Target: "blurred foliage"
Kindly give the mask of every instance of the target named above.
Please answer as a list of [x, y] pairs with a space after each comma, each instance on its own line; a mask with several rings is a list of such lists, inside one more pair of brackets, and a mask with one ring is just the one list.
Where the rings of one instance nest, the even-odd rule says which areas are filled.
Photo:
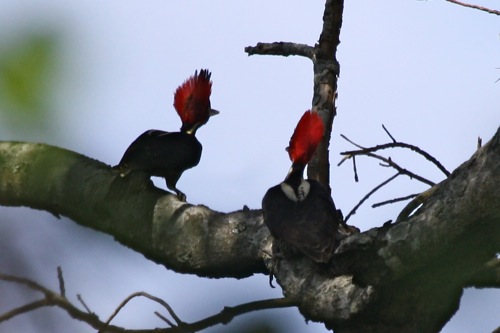
[[41, 30], [21, 34], [7, 41], [0, 41], [0, 116], [7, 127], [16, 130], [21, 128], [41, 126], [42, 130], [49, 120], [53, 97], [57, 71], [58, 55], [57, 39], [55, 34]]

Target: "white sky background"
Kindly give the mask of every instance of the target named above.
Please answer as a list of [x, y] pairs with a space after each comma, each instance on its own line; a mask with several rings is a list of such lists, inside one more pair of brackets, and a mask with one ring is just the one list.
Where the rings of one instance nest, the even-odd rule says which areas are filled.
[[[112, 165], [118, 162], [127, 146], [145, 129], [179, 130], [180, 122], [172, 106], [174, 89], [197, 69], [208, 68], [213, 72], [212, 106], [221, 111], [197, 135], [204, 146], [203, 159], [196, 168], [185, 172], [178, 185], [192, 203], [227, 212], [243, 207], [258, 208], [266, 189], [284, 179], [290, 164], [285, 148], [295, 125], [303, 112], [311, 107], [313, 67], [308, 59], [295, 57], [247, 56], [243, 49], [258, 42], [286, 41], [315, 44], [321, 30], [324, 1], [234, 1], [222, 0], [200, 1], [51, 1], [0, 0], [0, 37], [5, 38], [31, 26], [59, 28], [64, 53], [62, 83], [56, 92], [56, 108], [62, 134], [32, 133], [1, 129], [0, 140], [40, 141], [70, 149]], [[365, 193], [394, 173], [367, 159], [357, 159], [360, 183], [354, 183], [350, 162], [337, 169], [339, 152], [353, 148], [339, 137], [340, 132], [365, 146], [389, 142], [380, 125], [384, 123], [397, 139], [420, 146], [436, 157], [451, 171], [472, 155], [479, 135], [487, 142], [500, 124], [499, 83], [494, 83], [500, 76], [500, 17], [440, 1], [395, 0], [385, 1], [346, 1], [343, 26], [338, 56], [341, 66], [338, 106], [331, 148], [333, 198], [346, 215]], [[211, 280], [173, 273], [114, 242], [110, 237], [82, 228], [67, 220], [57, 221], [48, 214], [25, 209], [0, 207], [0, 222], [3, 232], [10, 232], [15, 253], [30, 259], [27, 270], [42, 283], [57, 289], [56, 266], [63, 266], [68, 295], [82, 294], [91, 309], [104, 318], [110, 315], [122, 299], [132, 292], [144, 290], [168, 301], [184, 321], [194, 321], [217, 312], [223, 307], [265, 298], [282, 296], [279, 288], [270, 289], [263, 275], [237, 281], [233, 279]], [[498, 307], [500, 292], [489, 291], [465, 291], [460, 310], [442, 332], [490, 332], [500, 325]], [[379, 201], [422, 191], [426, 186], [401, 178], [370, 199], [349, 222], [365, 230], [394, 218], [404, 204], [388, 206], [373, 210], [370, 205]], [[64, 332], [68, 331], [93, 332], [91, 328], [74, 321], [57, 309], [48, 309], [0, 325], [0, 332]], [[233, 332], [253, 318], [278, 319], [287, 332], [327, 332], [321, 324], [305, 323], [296, 309], [267, 311], [237, 318], [227, 327], [218, 326], [205, 332]], [[163, 325], [151, 312], [161, 309], [144, 300], [135, 300], [113, 323], [130, 328], [148, 328]], [[422, 159], [409, 154], [390, 154], [403, 165], [435, 181], [443, 180], [443, 176]], [[19, 289], [0, 285], [0, 310], [10, 309], [14, 304], [6, 301], [20, 293]], [[37, 325], [37, 319], [56, 313], [52, 324]], [[494, 1], [483, 1], [485, 7], [499, 5]]]

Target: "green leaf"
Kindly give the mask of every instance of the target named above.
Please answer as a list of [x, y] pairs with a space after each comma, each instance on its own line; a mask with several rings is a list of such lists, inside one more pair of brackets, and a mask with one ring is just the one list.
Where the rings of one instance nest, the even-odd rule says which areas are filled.
[[55, 35], [48, 33], [29, 33], [18, 37], [10, 43], [0, 43], [0, 115], [15, 126], [31, 126], [43, 121], [51, 107], [51, 97], [53, 93], [57, 60], [57, 46]]

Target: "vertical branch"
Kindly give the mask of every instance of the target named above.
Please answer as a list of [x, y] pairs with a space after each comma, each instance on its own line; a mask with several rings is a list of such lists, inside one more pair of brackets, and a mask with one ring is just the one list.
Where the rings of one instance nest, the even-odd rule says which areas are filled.
[[323, 139], [308, 167], [308, 178], [317, 180], [323, 184], [328, 186], [330, 177], [329, 150], [328, 151], [333, 125], [333, 121], [336, 114], [335, 100], [337, 95], [337, 82], [340, 70], [340, 67], [336, 57], [337, 48], [340, 42], [340, 34], [344, 4], [343, 0], [326, 0], [325, 8], [323, 16], [323, 25], [318, 44], [313, 47], [308, 45], [288, 42], [259, 43], [255, 46], [249, 46], [245, 48], [245, 52], [249, 55], [254, 55], [301, 56], [309, 58], [313, 61], [314, 81], [312, 104], [312, 109], [319, 114], [323, 121], [325, 126], [325, 134]]
[[319, 113], [325, 124], [325, 135], [317, 151], [308, 167], [308, 177], [317, 180], [323, 184], [328, 185], [330, 179], [329, 144], [333, 127], [333, 121], [336, 114], [336, 107], [335, 102], [337, 94], [337, 82], [340, 70], [340, 67], [336, 57], [337, 48], [340, 42], [340, 34], [342, 22], [343, 7], [344, 5], [343, 0], [327, 0], [323, 17], [323, 27], [320, 35], [319, 42], [314, 49], [313, 66], [314, 74], [314, 83], [312, 104], [315, 111]]

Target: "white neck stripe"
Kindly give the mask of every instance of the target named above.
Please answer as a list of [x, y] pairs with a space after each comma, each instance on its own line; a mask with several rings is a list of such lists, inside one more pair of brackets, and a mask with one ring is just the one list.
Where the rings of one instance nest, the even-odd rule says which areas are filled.
[[300, 202], [304, 200], [306, 198], [309, 193], [310, 189], [310, 184], [307, 180], [302, 180], [297, 192], [298, 192], [298, 196], [296, 194], [292, 187], [288, 184], [284, 182], [281, 183], [281, 188], [283, 192], [286, 196], [289, 199], [295, 202]]

